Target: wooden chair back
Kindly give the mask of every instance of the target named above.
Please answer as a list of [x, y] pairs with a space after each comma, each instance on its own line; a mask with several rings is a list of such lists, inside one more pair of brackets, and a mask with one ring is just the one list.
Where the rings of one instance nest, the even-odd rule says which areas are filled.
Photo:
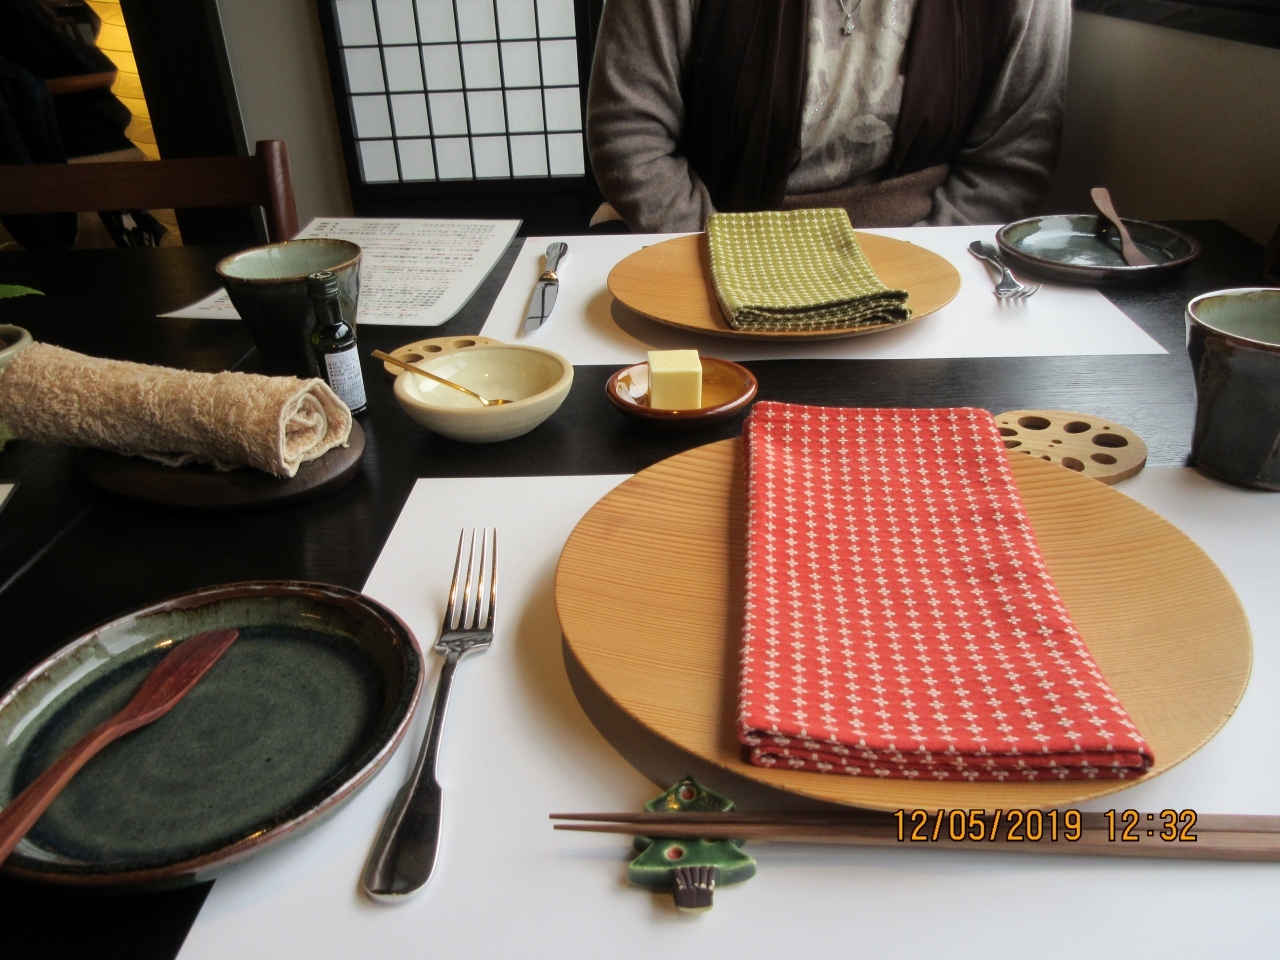
[[299, 231], [286, 142], [277, 140], [259, 141], [253, 156], [127, 162], [21, 165], [0, 165], [0, 215], [168, 208], [181, 209], [245, 206], [262, 206], [266, 216], [269, 239], [274, 242], [290, 239]]

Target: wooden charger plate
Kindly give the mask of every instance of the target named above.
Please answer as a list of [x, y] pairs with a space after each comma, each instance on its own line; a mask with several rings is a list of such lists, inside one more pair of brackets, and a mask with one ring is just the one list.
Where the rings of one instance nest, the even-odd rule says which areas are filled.
[[1140, 779], [1030, 783], [957, 783], [868, 778], [756, 767], [744, 761], [734, 728], [743, 591], [743, 494], [739, 440], [728, 440], [684, 452], [634, 476], [599, 501], [576, 526], [560, 559], [554, 591], [565, 640], [593, 682], [632, 717], [664, 739], [710, 763], [773, 787], [820, 800], [874, 809], [1055, 807], [1109, 794], [1166, 771], [1206, 744], [1230, 717], [1244, 692], [1251, 668], [1252, 645], [1245, 613], [1229, 583], [1210, 559], [1176, 527], [1122, 493], [1062, 467], [1024, 456], [1010, 458], [1014, 475], [1053, 579], [1101, 670], [1154, 751], [1155, 767]]
[[[712, 286], [706, 234], [697, 234], [672, 239], [641, 249], [616, 264], [608, 276], [608, 289], [616, 299], [638, 314], [671, 326], [700, 333], [733, 338], [784, 341], [846, 338], [894, 329], [905, 324], [884, 324], [854, 328], [807, 331], [747, 331], [731, 329], [724, 319]], [[908, 324], [945, 306], [957, 295], [962, 283], [956, 267], [939, 255], [912, 243], [871, 234], [856, 233], [858, 242], [877, 276], [891, 289], [907, 289], [912, 316]]]

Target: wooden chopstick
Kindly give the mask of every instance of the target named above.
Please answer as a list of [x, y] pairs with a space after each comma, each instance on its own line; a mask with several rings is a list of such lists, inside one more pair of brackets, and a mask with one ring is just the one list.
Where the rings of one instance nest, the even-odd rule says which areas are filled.
[[[839, 812], [737, 811], [727, 812], [550, 814], [551, 819], [579, 821], [554, 825], [556, 830], [703, 839], [739, 839], [768, 842], [830, 843], [867, 846], [1104, 856], [1280, 862], [1280, 816], [1202, 815], [1188, 829], [1185, 815], [1178, 824], [1178, 834], [1186, 833], [1188, 839], [1160, 840], [1165, 821], [1158, 815], [1138, 814], [1140, 827], [1129, 831], [1129, 839], [1123, 839], [1128, 823], [1118, 810], [1112, 823], [1105, 813], [1081, 812], [1078, 831], [1065, 829], [1059, 820], [1056, 840], [1051, 839], [1046, 821], [1041, 824], [1039, 841], [1025, 838], [1025, 821], [1020, 821], [1019, 839], [1010, 840], [1006, 831], [990, 813], [980, 820], [984, 826], [980, 832], [973, 822], [965, 826], [985, 835], [983, 839], [951, 839], [948, 820], [929, 821], [924, 831], [915, 831], [924, 841], [909, 839], [915, 825], [907, 819], [901, 832], [897, 815], [870, 811]], [[995, 840], [989, 837], [993, 826], [997, 826]]]

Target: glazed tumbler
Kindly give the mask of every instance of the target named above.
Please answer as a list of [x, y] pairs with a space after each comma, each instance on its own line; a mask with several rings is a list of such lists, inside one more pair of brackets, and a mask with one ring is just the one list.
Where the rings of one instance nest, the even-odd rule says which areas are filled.
[[1194, 464], [1209, 475], [1233, 484], [1267, 490], [1280, 490], [1280, 288], [1244, 288], [1210, 292], [1191, 301], [1186, 309], [1187, 343], [1198, 396], [1191, 455]]
[[337, 239], [298, 239], [251, 249], [224, 258], [216, 267], [234, 306], [249, 330], [261, 356], [265, 374], [293, 376], [306, 379], [320, 375], [310, 343], [315, 324], [315, 310], [307, 292], [307, 276], [323, 270], [336, 273], [340, 286], [339, 300], [343, 319], [354, 327], [359, 294], [361, 249], [357, 244]]

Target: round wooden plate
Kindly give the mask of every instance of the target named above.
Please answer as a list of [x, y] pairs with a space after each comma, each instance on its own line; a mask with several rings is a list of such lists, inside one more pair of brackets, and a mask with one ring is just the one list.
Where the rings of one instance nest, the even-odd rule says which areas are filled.
[[[844, 329], [781, 332], [734, 330], [725, 322], [713, 289], [705, 234], [696, 234], [664, 241], [637, 251], [616, 264], [608, 276], [608, 288], [616, 299], [638, 314], [668, 325], [700, 333], [732, 338], [783, 341], [844, 338], [892, 330], [904, 324], [886, 324]], [[889, 288], [908, 290], [913, 322], [945, 306], [957, 295], [962, 283], [957, 269], [944, 258], [913, 243], [859, 232], [856, 238], [876, 274]]]
[[1055, 807], [1113, 793], [1167, 770], [1202, 747], [1230, 717], [1244, 692], [1251, 668], [1252, 644], [1245, 614], [1229, 583], [1209, 558], [1176, 527], [1118, 491], [1054, 464], [1023, 456], [1011, 457], [1012, 468], [1050, 572], [1102, 672], [1153, 749], [1156, 766], [1142, 779], [1024, 783], [946, 783], [866, 778], [756, 767], [744, 761], [734, 729], [743, 579], [743, 498], [739, 440], [727, 440], [671, 457], [621, 484], [592, 508], [571, 534], [559, 564], [554, 592], [565, 640], [591, 680], [632, 717], [663, 738], [706, 761], [764, 784], [820, 800], [874, 809]]

